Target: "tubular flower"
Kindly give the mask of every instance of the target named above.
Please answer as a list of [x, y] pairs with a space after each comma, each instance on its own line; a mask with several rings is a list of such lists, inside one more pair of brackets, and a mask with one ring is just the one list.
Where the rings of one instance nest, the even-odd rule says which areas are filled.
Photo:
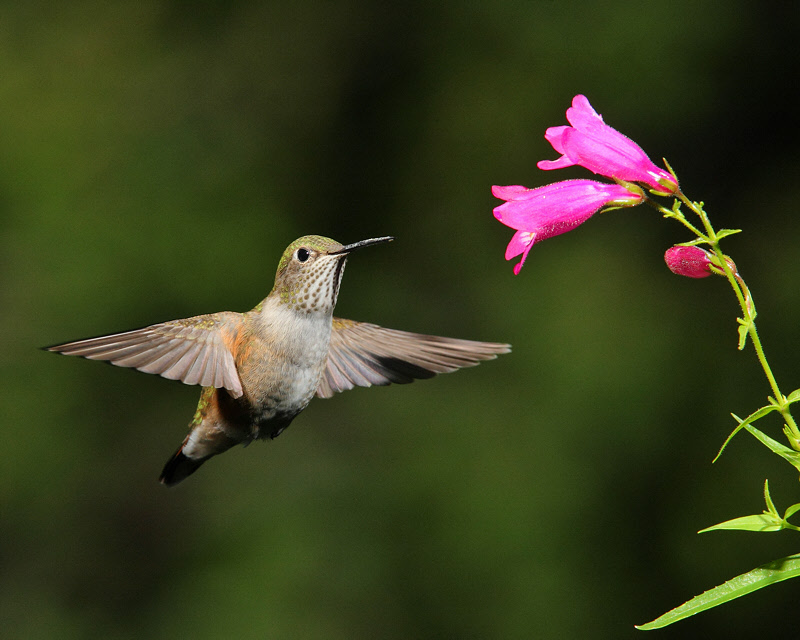
[[632, 191], [623, 186], [590, 180], [567, 180], [532, 189], [517, 185], [511, 186], [492, 186], [492, 192], [494, 196], [507, 202], [494, 208], [494, 216], [503, 224], [517, 230], [505, 251], [505, 259], [509, 260], [521, 254], [523, 259], [514, 267], [514, 274], [519, 273], [533, 244], [576, 228], [604, 207], [611, 208], [640, 205], [644, 197], [640, 191]]
[[541, 161], [536, 165], [543, 171], [578, 165], [600, 175], [630, 182], [644, 183], [656, 191], [675, 193], [678, 189], [677, 180], [672, 174], [654, 164], [638, 144], [604, 123], [601, 115], [597, 114], [585, 96], [576, 95], [566, 113], [567, 119], [572, 126], [560, 126], [547, 128], [545, 137], [562, 156], [558, 159]]
[[665, 252], [664, 259], [669, 269], [675, 274], [692, 278], [704, 278], [712, 275], [711, 264], [712, 254], [696, 246], [673, 246]]

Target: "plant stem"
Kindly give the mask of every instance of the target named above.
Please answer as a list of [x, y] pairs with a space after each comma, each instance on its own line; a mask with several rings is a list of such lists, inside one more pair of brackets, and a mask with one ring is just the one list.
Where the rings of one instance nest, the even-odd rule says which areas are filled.
[[[719, 238], [702, 206], [690, 201], [684, 194], [679, 192], [676, 197], [700, 218], [706, 233], [697, 233], [697, 235], [707, 241], [717, 258], [729, 282], [735, 293], [742, 310], [743, 318], [740, 322], [747, 327], [747, 332], [755, 350], [758, 359], [766, 376], [774, 397], [775, 402], [791, 434], [790, 442], [796, 450], [800, 444], [800, 430], [791, 414], [787, 400], [781, 391], [768, 363], [755, 323], [756, 312], [753, 300], [748, 288], [739, 274], [734, 272], [730, 263], [719, 247]], [[688, 228], [693, 229], [692, 225], [681, 220]]]

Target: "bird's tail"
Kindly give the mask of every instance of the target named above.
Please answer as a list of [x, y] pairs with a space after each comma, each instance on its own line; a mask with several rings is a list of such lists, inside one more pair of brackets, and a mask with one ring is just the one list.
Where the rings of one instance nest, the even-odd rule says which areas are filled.
[[211, 455], [197, 460], [189, 457], [183, 454], [183, 444], [167, 462], [162, 471], [159, 481], [166, 486], [170, 487], [179, 483], [197, 470]]
[[240, 442], [221, 431], [214, 431], [199, 435], [199, 430], [193, 429], [185, 439], [180, 447], [166, 463], [159, 479], [161, 483], [168, 487], [176, 485], [196, 471], [203, 463], [212, 457], [227, 450]]

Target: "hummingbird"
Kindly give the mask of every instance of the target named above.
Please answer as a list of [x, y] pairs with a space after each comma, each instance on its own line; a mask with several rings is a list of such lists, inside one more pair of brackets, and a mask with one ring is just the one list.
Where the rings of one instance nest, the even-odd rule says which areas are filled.
[[45, 350], [102, 361], [202, 387], [199, 403], [182, 444], [165, 465], [159, 481], [169, 487], [177, 484], [197, 470], [204, 462], [238, 444], [246, 445], [255, 440], [277, 437], [315, 397], [326, 398], [354, 387], [406, 383], [469, 366], [510, 351], [510, 345], [417, 334], [333, 316], [347, 257], [354, 251], [394, 240], [390, 235], [345, 245], [326, 237], [311, 235], [294, 240], [285, 250], [278, 264], [274, 285], [268, 296], [246, 313], [225, 311], [164, 322], [134, 330], [46, 347]]

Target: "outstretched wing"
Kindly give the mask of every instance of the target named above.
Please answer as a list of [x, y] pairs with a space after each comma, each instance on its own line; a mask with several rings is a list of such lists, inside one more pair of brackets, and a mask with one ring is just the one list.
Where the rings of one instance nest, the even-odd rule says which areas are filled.
[[317, 392], [317, 397], [326, 398], [357, 386], [387, 385], [391, 383], [409, 383], [416, 379], [430, 378], [439, 373], [450, 372], [463, 367], [474, 366], [480, 362], [510, 351], [510, 345], [419, 334], [385, 328], [372, 324], [341, 319], [334, 317], [327, 365]]
[[241, 314], [230, 312], [204, 315], [161, 323], [131, 331], [72, 342], [45, 348], [50, 351], [97, 360], [104, 360], [121, 367], [132, 367], [144, 372], [157, 374], [169, 379], [180, 380], [185, 383], [227, 389], [235, 398], [244, 394], [231, 351], [227, 345], [234, 339], [242, 319]]

